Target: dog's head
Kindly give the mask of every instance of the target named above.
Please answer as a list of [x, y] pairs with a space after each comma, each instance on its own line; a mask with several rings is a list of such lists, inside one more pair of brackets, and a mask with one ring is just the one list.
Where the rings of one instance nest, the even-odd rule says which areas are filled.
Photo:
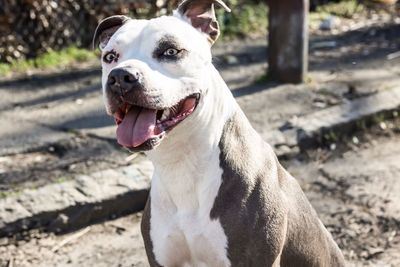
[[211, 57], [210, 46], [217, 40], [219, 33], [219, 28], [214, 11], [214, 4], [218, 4], [230, 12], [228, 7], [220, 0], [185, 0], [179, 6], [172, 16], [165, 16], [149, 20], [139, 20], [131, 19], [125, 16], [114, 16], [107, 18], [100, 22], [95, 32], [94, 43], [99, 45], [102, 52], [102, 81], [103, 93], [108, 114], [113, 116], [118, 125], [117, 132], [117, 139], [120, 144], [135, 151], [152, 149], [158, 145], [167, 133], [180, 123], [191, 116], [201, 103], [201, 99], [207, 92], [208, 86], [206, 76], [207, 69], [211, 63]]

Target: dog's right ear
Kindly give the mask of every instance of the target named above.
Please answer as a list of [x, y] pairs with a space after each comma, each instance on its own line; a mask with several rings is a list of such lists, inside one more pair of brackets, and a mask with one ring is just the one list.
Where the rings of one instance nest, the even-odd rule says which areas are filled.
[[108, 17], [99, 22], [99, 23], [95, 31], [93, 39], [93, 48], [94, 50], [98, 43], [100, 48], [102, 50], [107, 44], [113, 34], [123, 25], [128, 21], [130, 20], [130, 18], [126, 16], [122, 15], [116, 15], [114, 16]]
[[215, 14], [214, 5], [216, 4], [224, 8], [227, 12], [231, 11], [229, 7], [221, 0], [183, 0], [179, 5], [177, 9], [178, 14], [182, 16], [187, 18], [194, 28], [195, 28], [207, 35], [207, 39], [211, 45], [215, 43], [220, 33], [220, 28]]

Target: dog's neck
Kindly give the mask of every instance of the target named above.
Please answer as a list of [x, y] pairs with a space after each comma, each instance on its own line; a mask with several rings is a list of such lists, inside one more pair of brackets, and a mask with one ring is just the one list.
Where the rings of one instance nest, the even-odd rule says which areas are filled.
[[[176, 127], [166, 139], [154, 150], [147, 153], [155, 168], [152, 185], [152, 190], [157, 191], [159, 195], [165, 195], [178, 210], [192, 211], [202, 209], [209, 210], [209, 199], [214, 199], [219, 187], [221, 172], [220, 174], [219, 159], [220, 153], [219, 144], [225, 123], [239, 108], [235, 100], [227, 86], [215, 68], [211, 65], [210, 70], [210, 86], [206, 96], [205, 95], [195, 112], [186, 120]], [[208, 193], [198, 193], [205, 190]], [[205, 188], [211, 188], [214, 190], [209, 190]]]

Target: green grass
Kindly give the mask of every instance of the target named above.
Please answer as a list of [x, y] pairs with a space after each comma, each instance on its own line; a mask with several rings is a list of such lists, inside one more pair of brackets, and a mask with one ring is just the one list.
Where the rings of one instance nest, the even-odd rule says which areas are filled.
[[[264, 3], [257, 4], [251, 3], [245, 3], [245, 1], [231, 0], [229, 4], [233, 12], [229, 13], [222, 9], [217, 9], [217, 16], [221, 29], [221, 37], [227, 39], [246, 36], [256, 36], [258, 37], [266, 34], [268, 25], [268, 6]], [[357, 0], [343, 0], [337, 3], [330, 3], [316, 7], [318, 11], [310, 13], [310, 24], [320, 23], [320, 21], [331, 15], [347, 18], [351, 18], [356, 13], [365, 10], [365, 6], [357, 2]]]
[[337, 3], [330, 3], [317, 7], [317, 13], [322, 14], [327, 14], [334, 15], [339, 17], [350, 18], [359, 10], [363, 8], [362, 4], [358, 4], [356, 0], [343, 0]]
[[313, 12], [309, 13], [309, 25], [312, 27], [316, 27], [320, 24], [322, 20], [326, 19], [329, 15], [329, 13], [323, 12], [319, 11], [321, 12]]
[[55, 51], [51, 50], [33, 59], [20, 60], [16, 60], [8, 64], [6, 63], [0, 63], [0, 76], [6, 76], [12, 73], [23, 73], [29, 70], [46, 70], [58, 67], [64, 67], [70, 65], [74, 63], [85, 62], [95, 59], [97, 56], [95, 52], [90, 50], [74, 47], [69, 47], [59, 51]]
[[255, 80], [254, 84], [258, 85], [260, 84], [264, 84], [272, 80], [271, 79], [271, 78], [269, 74], [267, 73], [265, 74], [263, 74]]
[[19, 196], [17, 195], [21, 194], [21, 190], [17, 189], [12, 190], [14, 191], [0, 191], [0, 199], [3, 199], [14, 196]]
[[54, 182], [59, 184], [62, 183], [63, 183], [69, 180], [68, 177], [64, 176], [59, 176], [61, 177], [57, 177]]
[[233, 12], [229, 13], [222, 9], [217, 10], [217, 15], [221, 29], [221, 37], [226, 38], [249, 36], [258, 36], [265, 35], [267, 31], [268, 23], [268, 8], [265, 3], [255, 4], [239, 4], [235, 1], [231, 1], [230, 6]]
[[311, 12], [309, 15], [309, 24], [311, 28], [317, 28], [321, 22], [323, 20], [332, 15], [338, 17], [351, 19], [355, 13], [362, 13], [366, 10], [365, 6], [361, 3], [359, 3], [355, 0], [343, 0], [337, 3], [329, 3], [324, 5], [318, 6], [316, 12]]

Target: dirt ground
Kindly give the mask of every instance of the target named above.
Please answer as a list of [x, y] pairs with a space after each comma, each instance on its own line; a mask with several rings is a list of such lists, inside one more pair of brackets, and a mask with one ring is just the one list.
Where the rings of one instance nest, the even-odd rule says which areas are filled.
[[400, 197], [398, 193], [400, 189], [400, 155], [400, 144], [399, 125], [395, 126], [395, 131], [389, 131], [384, 127], [391, 122], [381, 124], [385, 131], [378, 126], [370, 133], [357, 133], [346, 141], [335, 146], [330, 149], [312, 151], [302, 159], [302, 156], [283, 163], [297, 179], [322, 220], [338, 243], [351, 266], [400, 266]]
[[[340, 246], [350, 266], [400, 266], [400, 185], [400, 125], [393, 125], [383, 130], [378, 127], [371, 133], [360, 133], [358, 141], [353, 138], [339, 145], [333, 150], [329, 149], [310, 151], [287, 161], [282, 162], [297, 179], [322, 220]], [[140, 213], [125, 217], [89, 226], [76, 232], [58, 236], [51, 233], [43, 233], [33, 231], [10, 238], [0, 239], [0, 266], [47, 266], [148, 266], [140, 233]]]

